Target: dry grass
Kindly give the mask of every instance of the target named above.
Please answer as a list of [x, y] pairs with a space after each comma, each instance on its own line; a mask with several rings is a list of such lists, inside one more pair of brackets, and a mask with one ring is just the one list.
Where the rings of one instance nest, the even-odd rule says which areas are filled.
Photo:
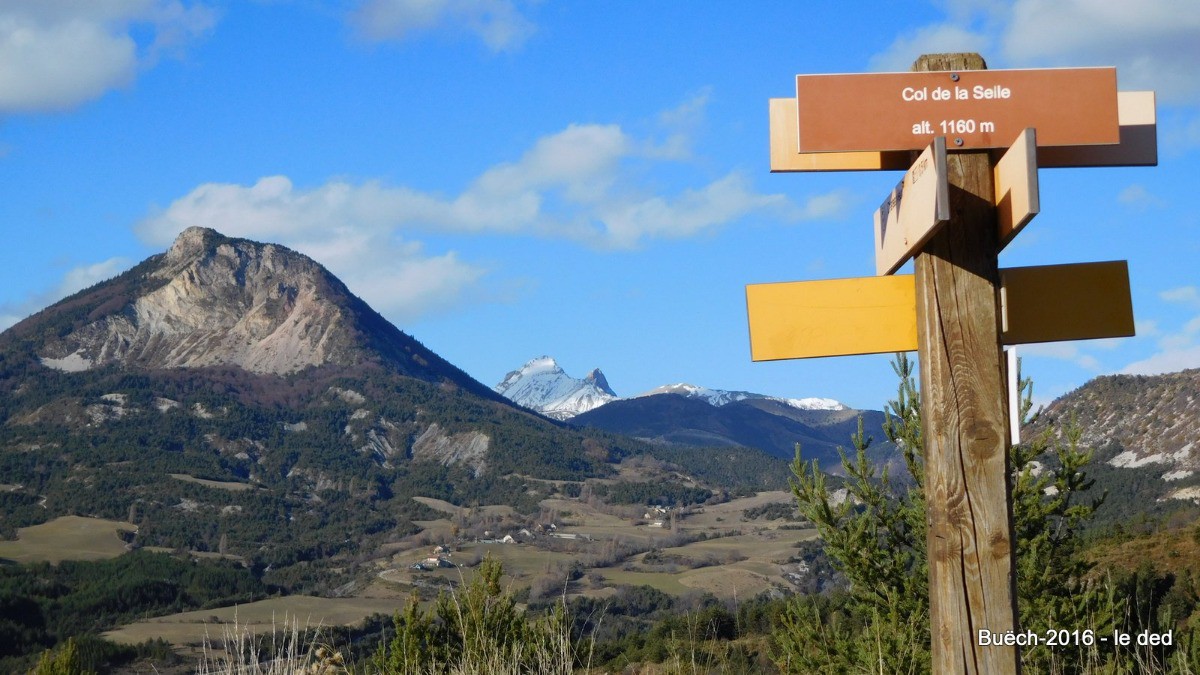
[[310, 596], [287, 596], [237, 606], [187, 612], [160, 617], [130, 624], [104, 634], [105, 638], [124, 644], [136, 644], [151, 638], [160, 637], [177, 646], [200, 646], [215, 625], [236, 625], [239, 632], [251, 635], [274, 632], [279, 616], [303, 618], [308, 625], [352, 625], [375, 613], [389, 614], [404, 606], [404, 598], [322, 598]]
[[303, 631], [294, 617], [289, 621], [285, 618], [282, 629], [273, 625], [269, 633], [262, 634], [249, 630], [235, 622], [222, 626], [221, 636], [214, 641], [205, 635], [196, 675], [334, 675], [348, 672], [342, 654], [321, 645], [319, 637], [309, 642], [307, 625]]
[[460, 507], [443, 500], [433, 498], [416, 496], [412, 499], [437, 511], [452, 515], [456, 515], [463, 511], [492, 516], [513, 516], [517, 512], [511, 506], [503, 505], [495, 505], [475, 507]]
[[[795, 543], [813, 537], [812, 531], [777, 529], [778, 523], [744, 523], [740, 518], [745, 509], [787, 499], [788, 492], [770, 492], [705, 508], [706, 513], [691, 515], [680, 522], [685, 533], [704, 533], [713, 538], [661, 549], [663, 554], [698, 560], [745, 558], [730, 564], [669, 572], [642, 564], [640, 555], [619, 566], [587, 571], [603, 578], [606, 589], [587, 581], [572, 585], [570, 595], [602, 596], [616, 585], [649, 585], [676, 596], [705, 590], [723, 598], [748, 598], [763, 590], [787, 584], [781, 566], [795, 551]], [[469, 583], [476, 571], [469, 567], [416, 572], [408, 566], [432, 553], [431, 545], [387, 554], [379, 560], [376, 585], [357, 598], [329, 599], [306, 597], [278, 598], [239, 607], [185, 613], [132, 624], [107, 635], [122, 643], [135, 643], [158, 635], [176, 645], [198, 646], [217, 623], [233, 623], [236, 614], [239, 629], [253, 634], [271, 632], [275, 617], [286, 615], [326, 625], [352, 624], [375, 612], [390, 613], [402, 605], [415, 583], [440, 581], [452, 584]], [[591, 545], [599, 549], [615, 538], [646, 543], [663, 542], [673, 534], [667, 529], [651, 529], [600, 511], [576, 500], [552, 499], [542, 503], [554, 512], [569, 511], [572, 524], [559, 529], [592, 535], [594, 542], [579, 542], [579, 552], [551, 551], [529, 543], [511, 545], [466, 543], [450, 559], [456, 562], [473, 562], [488, 554], [504, 563], [505, 583], [516, 589], [534, 584], [550, 573], [556, 573], [587, 554]], [[448, 514], [458, 508], [439, 500], [418, 497], [418, 501]], [[426, 523], [437, 529], [450, 525], [448, 518]], [[493, 507], [480, 507], [479, 512], [493, 512]], [[736, 529], [744, 534], [726, 535]]]
[[17, 541], [0, 541], [0, 558], [6, 558], [20, 563], [47, 562], [56, 563], [66, 560], [98, 560], [116, 557], [126, 552], [125, 543], [118, 537], [118, 530], [133, 531], [137, 529], [132, 523], [75, 516], [64, 516], [43, 524], [19, 529]]
[[221, 489], [236, 492], [257, 489], [254, 485], [238, 482], [208, 480], [195, 477], [185, 474], [178, 474], [174, 473], [168, 475], [172, 478], [186, 482], [189, 482], [212, 488]]
[[1200, 575], [1200, 542], [1197, 542], [1194, 527], [1178, 530], [1168, 530], [1140, 536], [1130, 540], [1117, 543], [1102, 543], [1092, 548], [1090, 556], [1100, 569], [1113, 568], [1132, 572], [1145, 563], [1151, 563], [1158, 570], [1180, 573], [1186, 570], [1195, 575]]

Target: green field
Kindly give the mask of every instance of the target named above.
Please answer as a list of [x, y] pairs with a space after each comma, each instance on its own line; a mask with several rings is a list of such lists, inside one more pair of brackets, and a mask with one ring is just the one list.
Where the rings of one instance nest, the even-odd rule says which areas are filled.
[[125, 552], [125, 545], [118, 535], [118, 530], [136, 531], [136, 526], [131, 523], [76, 516], [64, 516], [43, 524], [19, 529], [17, 541], [0, 541], [0, 557], [20, 563], [45, 562], [55, 563], [65, 560], [95, 560], [116, 557]]

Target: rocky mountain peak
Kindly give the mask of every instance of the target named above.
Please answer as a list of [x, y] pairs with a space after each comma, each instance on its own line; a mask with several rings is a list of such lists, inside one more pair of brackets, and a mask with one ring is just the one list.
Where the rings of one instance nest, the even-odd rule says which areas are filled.
[[285, 375], [316, 366], [355, 366], [374, 362], [407, 375], [435, 382], [449, 381], [493, 400], [495, 394], [402, 332], [351, 293], [344, 284], [313, 259], [283, 246], [229, 237], [209, 228], [191, 227], [183, 231], [164, 254], [150, 258], [120, 276], [74, 295], [13, 327], [23, 334], [35, 334], [35, 354], [46, 367], [75, 372], [110, 365], [143, 369], [166, 369], [234, 366], [256, 374]]
[[181, 261], [193, 259], [200, 256], [210, 249], [217, 238], [222, 236], [213, 229], [195, 226], [191, 226], [180, 233], [165, 254], [166, 261], [170, 263], [177, 263]]
[[518, 404], [556, 419], [564, 420], [618, 398], [599, 369], [595, 369], [584, 379], [571, 378], [551, 356], [542, 356], [529, 360], [522, 368], [510, 372], [493, 388], [499, 394]]
[[588, 375], [585, 380], [592, 383], [596, 388], [615, 397], [616, 395], [611, 388], [606, 378], [599, 368], [594, 368]]
[[313, 260], [283, 247], [224, 237], [212, 229], [193, 227], [184, 231], [150, 269], [138, 293], [121, 307], [112, 302], [103, 304], [113, 309], [90, 322], [47, 344], [42, 354], [44, 364], [53, 367], [58, 359], [73, 357], [76, 369], [116, 363], [146, 368], [177, 368], [233, 365], [255, 373], [286, 374], [314, 365], [352, 363], [355, 339], [349, 332], [347, 311], [352, 297], [337, 280]]

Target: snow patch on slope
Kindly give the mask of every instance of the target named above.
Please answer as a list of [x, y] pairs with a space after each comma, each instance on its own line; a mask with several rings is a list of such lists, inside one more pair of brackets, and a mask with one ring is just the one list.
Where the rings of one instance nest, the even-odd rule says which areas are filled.
[[[510, 372], [493, 389], [513, 402], [559, 420], [565, 420], [620, 398], [612, 391], [600, 369], [594, 369], [585, 379], [577, 379], [567, 375], [552, 357], [543, 356], [531, 360], [519, 369]], [[841, 402], [826, 398], [780, 398], [749, 392], [714, 389], [685, 383], [677, 383], [656, 388], [631, 398], [666, 394], [674, 394], [701, 400], [717, 407], [749, 399], [762, 399], [776, 401], [801, 410], [837, 411], [848, 409]]]
[[732, 391], [715, 389], [684, 383], [664, 385], [638, 395], [640, 397], [664, 394], [675, 394], [703, 400], [717, 407], [748, 399], [763, 399], [777, 401], [801, 410], [816, 410], [837, 411], [847, 409], [844, 405], [836, 400], [825, 398], [783, 398], [743, 391]]

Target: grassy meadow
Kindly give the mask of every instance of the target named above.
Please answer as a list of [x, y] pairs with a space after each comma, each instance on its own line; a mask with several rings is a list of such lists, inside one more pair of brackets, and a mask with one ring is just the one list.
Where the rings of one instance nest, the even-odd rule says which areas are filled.
[[0, 541], [0, 557], [19, 563], [46, 562], [57, 563], [66, 560], [98, 560], [112, 558], [120, 555], [126, 551], [125, 542], [120, 539], [119, 530], [132, 531], [137, 529], [135, 525], [125, 522], [75, 516], [64, 516], [42, 524], [19, 529], [16, 541]]

